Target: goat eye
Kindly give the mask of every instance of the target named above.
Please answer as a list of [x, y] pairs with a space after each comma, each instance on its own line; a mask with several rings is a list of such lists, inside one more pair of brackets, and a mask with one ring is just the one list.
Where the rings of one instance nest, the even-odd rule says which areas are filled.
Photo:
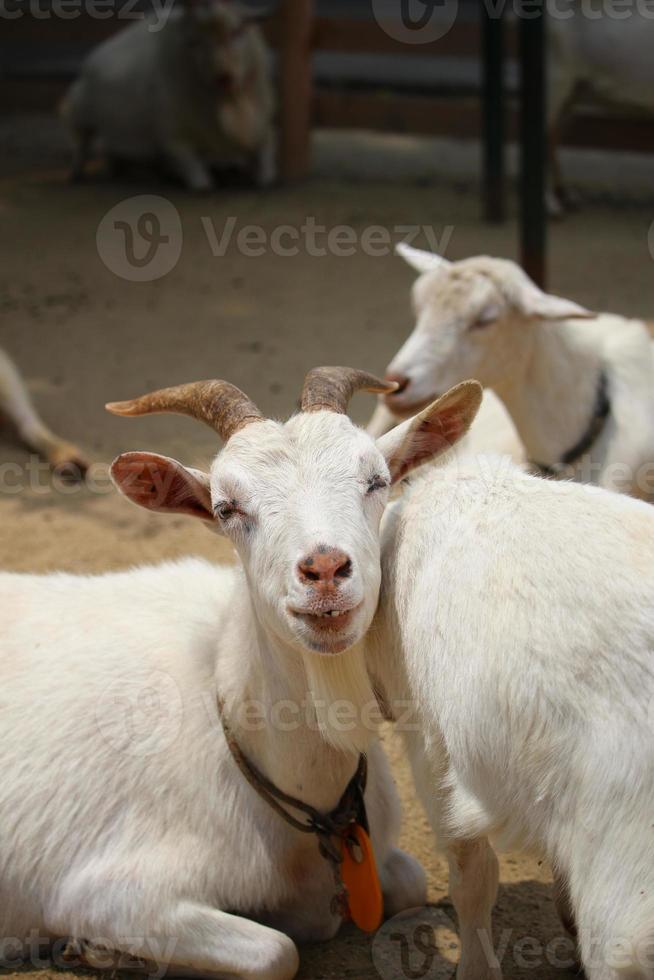
[[470, 329], [473, 330], [478, 330], [483, 329], [493, 324], [499, 319], [500, 313], [497, 308], [493, 307], [482, 311], [475, 321], [471, 324]]
[[382, 477], [380, 475], [376, 474], [369, 480], [366, 492], [369, 494], [373, 493], [378, 490], [386, 488], [388, 485], [387, 481]]
[[236, 511], [236, 507], [231, 502], [224, 502], [216, 506], [214, 513], [223, 521], [228, 520]]

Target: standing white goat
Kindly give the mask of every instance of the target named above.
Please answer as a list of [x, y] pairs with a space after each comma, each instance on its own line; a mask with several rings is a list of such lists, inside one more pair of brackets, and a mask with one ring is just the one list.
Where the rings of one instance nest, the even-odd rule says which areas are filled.
[[610, 0], [593, 11], [592, 5], [578, 0], [549, 0], [548, 37], [550, 50], [548, 80], [548, 126], [551, 160], [549, 207], [554, 216], [562, 214], [569, 200], [558, 160], [558, 142], [561, 130], [579, 95], [591, 96], [600, 101], [645, 113], [654, 121], [654, 20], [638, 4], [613, 10]]
[[164, 161], [192, 190], [205, 191], [213, 187], [212, 166], [240, 165], [249, 168], [260, 185], [270, 184], [275, 178], [274, 100], [268, 58], [261, 32], [242, 7], [222, 0], [200, 0], [143, 18], [98, 46], [88, 57], [61, 110], [71, 129], [75, 145], [74, 176], [81, 177], [87, 157], [96, 142], [107, 157], [117, 161]]
[[[241, 567], [217, 567], [195, 560], [96, 577], [0, 575], [2, 684], [0, 691], [0, 936], [19, 953], [31, 929], [50, 937], [72, 937], [91, 945], [93, 963], [108, 958], [97, 947], [121, 951], [182, 970], [254, 980], [290, 980], [298, 965], [294, 940], [328, 939], [339, 929], [333, 869], [320, 855], [316, 838], [292, 828], [260, 798], [239, 771], [217, 719], [217, 697], [242, 752], [279, 790], [325, 813], [334, 809], [369, 742], [376, 701], [367, 673], [362, 640], [376, 610], [380, 583], [380, 522], [391, 482], [462, 434], [467, 424], [470, 389], [464, 385], [406, 425], [402, 441], [393, 432], [376, 443], [344, 415], [350, 395], [359, 388], [381, 391], [391, 386], [352, 369], [332, 368], [312, 371], [305, 382], [301, 412], [285, 424], [264, 419], [246, 395], [222, 381], [185, 385], [109, 407], [119, 415], [179, 412], [206, 421], [227, 441], [208, 475], [144, 451], [122, 455], [113, 463], [113, 480], [130, 500], [151, 510], [191, 515], [231, 539]], [[398, 801], [382, 750], [372, 738], [365, 798], [387, 914], [425, 902], [425, 878], [418, 864], [394, 846], [399, 820]], [[353, 716], [344, 697], [365, 710]]]
[[[545, 472], [648, 498], [654, 495], [654, 362], [651, 336], [644, 322], [609, 314], [594, 315], [573, 302], [543, 293], [513, 261], [482, 256], [451, 262], [431, 253], [400, 244], [397, 251], [420, 275], [412, 288], [416, 327], [388, 366], [387, 377], [399, 383], [399, 390], [387, 396], [371, 427], [378, 432], [388, 424], [387, 409], [399, 416], [411, 414], [456, 383], [473, 376], [496, 393], [507, 408], [529, 460]], [[512, 433], [500, 428], [497, 437], [510, 444]]]
[[78, 448], [53, 433], [46, 425], [37, 413], [23, 380], [15, 365], [4, 351], [0, 349], [0, 413], [8, 419], [15, 428], [20, 438], [26, 445], [40, 454], [55, 468], [65, 475], [74, 476], [82, 476], [88, 467], [88, 462]]
[[[499, 980], [502, 973], [491, 942], [491, 914], [498, 883], [498, 864], [488, 838], [501, 848], [528, 849], [548, 858], [568, 894], [587, 980], [653, 980], [654, 972], [654, 510], [648, 504], [590, 486], [539, 479], [497, 458], [454, 455], [451, 463], [424, 469], [385, 514], [382, 537], [382, 592], [379, 613], [369, 633], [368, 663], [389, 703], [401, 698], [415, 707], [404, 735], [417, 787], [439, 842], [449, 857], [451, 895], [458, 914], [462, 948], [457, 980]], [[407, 433], [400, 424], [393, 432], [400, 446]]]

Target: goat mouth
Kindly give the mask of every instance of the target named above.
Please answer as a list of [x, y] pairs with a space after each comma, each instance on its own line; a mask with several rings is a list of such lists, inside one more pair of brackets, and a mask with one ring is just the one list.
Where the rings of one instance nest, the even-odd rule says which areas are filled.
[[361, 604], [349, 609], [328, 608], [315, 613], [300, 610], [290, 609], [291, 615], [302, 622], [316, 632], [325, 633], [340, 632], [350, 624]]
[[412, 401], [410, 397], [407, 397], [402, 393], [386, 395], [384, 400], [386, 407], [394, 414], [403, 417], [418, 413], [431, 404], [439, 397], [438, 393], [434, 393], [425, 398]]

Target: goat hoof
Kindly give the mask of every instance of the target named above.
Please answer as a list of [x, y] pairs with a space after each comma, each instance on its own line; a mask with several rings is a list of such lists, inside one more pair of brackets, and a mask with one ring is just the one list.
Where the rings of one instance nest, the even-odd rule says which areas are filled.
[[90, 462], [77, 447], [65, 443], [49, 454], [49, 462], [53, 469], [54, 473], [65, 481], [73, 483], [83, 481], [90, 467]]

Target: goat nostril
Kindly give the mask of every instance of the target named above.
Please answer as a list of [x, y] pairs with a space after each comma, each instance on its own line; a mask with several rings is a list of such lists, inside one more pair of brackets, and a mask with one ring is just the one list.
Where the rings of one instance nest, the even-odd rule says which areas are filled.
[[316, 587], [334, 587], [338, 580], [349, 578], [352, 574], [353, 568], [352, 562], [344, 552], [337, 549], [322, 546], [299, 562], [297, 566], [297, 574], [300, 580], [305, 583], [316, 583]]
[[395, 395], [401, 394], [409, 386], [410, 380], [407, 376], [399, 374], [392, 374], [390, 373], [385, 376], [385, 380], [391, 382], [395, 382], [398, 386], [396, 390], [390, 394], [391, 399]]

